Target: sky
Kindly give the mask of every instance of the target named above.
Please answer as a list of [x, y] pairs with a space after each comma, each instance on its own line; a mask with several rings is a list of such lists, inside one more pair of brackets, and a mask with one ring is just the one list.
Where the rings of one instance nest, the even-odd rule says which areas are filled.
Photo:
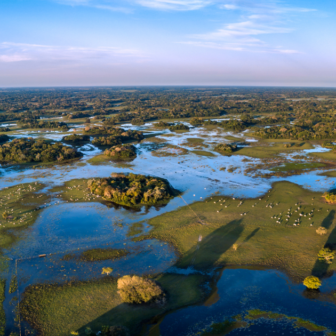
[[296, 86], [313, 86], [336, 87], [336, 0], [152, 0], [0, 0], [0, 87], [91, 86], [187, 85]]

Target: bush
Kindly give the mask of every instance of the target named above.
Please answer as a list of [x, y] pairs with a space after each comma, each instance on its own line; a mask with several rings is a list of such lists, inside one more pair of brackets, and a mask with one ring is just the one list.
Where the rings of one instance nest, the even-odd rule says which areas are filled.
[[128, 329], [122, 326], [113, 326], [109, 327], [107, 326], [103, 326], [102, 329], [102, 335], [105, 336], [129, 336], [129, 332]]
[[118, 292], [122, 299], [124, 303], [137, 304], [147, 303], [152, 301], [159, 302], [164, 299], [164, 293], [160, 286], [156, 282], [152, 280], [143, 278], [138, 276], [131, 276], [127, 275], [118, 279]]
[[316, 231], [316, 233], [320, 235], [324, 235], [327, 234], [327, 229], [323, 227], [319, 227]]
[[216, 151], [227, 153], [231, 153], [237, 150], [237, 145], [227, 144], [219, 144], [213, 149]]
[[62, 141], [75, 143], [85, 141], [90, 141], [90, 136], [86, 135], [80, 135], [75, 134], [67, 136], [66, 136], [62, 138]]
[[189, 129], [189, 127], [188, 126], [181, 123], [179, 123], [175, 125], [169, 127], [169, 130], [173, 132], [176, 131], [183, 130], [188, 131]]
[[9, 139], [9, 137], [8, 136], [4, 134], [0, 134], [0, 143], [3, 143], [8, 141]]
[[192, 119], [191, 117], [190, 124], [194, 126], [198, 126], [203, 124], [203, 119], [201, 118], [193, 117]]
[[335, 256], [335, 251], [333, 251], [329, 248], [323, 248], [319, 251], [318, 255], [318, 259], [327, 263], [327, 264], [331, 264], [332, 263]]
[[110, 148], [111, 149], [106, 149], [104, 152], [104, 154], [110, 157], [119, 159], [126, 158], [130, 158], [136, 156], [136, 149], [133, 145], [125, 146], [121, 145], [117, 145]]
[[322, 284], [319, 278], [314, 276], [309, 276], [304, 279], [303, 284], [309, 289], [319, 289], [319, 288]]
[[336, 203], [336, 195], [335, 191], [332, 191], [324, 193], [322, 197], [324, 197], [327, 203], [334, 204]]

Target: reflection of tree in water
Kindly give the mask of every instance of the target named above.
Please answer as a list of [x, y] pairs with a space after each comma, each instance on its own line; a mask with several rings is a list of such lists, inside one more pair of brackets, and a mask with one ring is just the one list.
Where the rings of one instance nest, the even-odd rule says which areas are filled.
[[153, 208], [157, 211], [159, 211], [163, 208], [167, 206], [167, 204], [157, 205], [146, 205], [134, 207], [124, 206], [126, 205], [120, 205], [112, 202], [106, 201], [104, 201], [100, 202], [108, 208], [111, 209], [119, 210], [122, 209], [129, 211], [131, 213], [136, 213], [143, 212], [144, 214], [148, 214], [151, 208]]

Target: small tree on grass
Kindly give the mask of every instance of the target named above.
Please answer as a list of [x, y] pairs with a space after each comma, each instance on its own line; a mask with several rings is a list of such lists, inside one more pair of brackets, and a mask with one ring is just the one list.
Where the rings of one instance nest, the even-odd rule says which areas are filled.
[[160, 302], [164, 301], [164, 293], [160, 286], [156, 282], [152, 280], [143, 278], [138, 276], [131, 276], [127, 275], [118, 279], [118, 292], [122, 299], [124, 303], [138, 304], [147, 303], [153, 301]]
[[333, 251], [329, 248], [323, 248], [319, 251], [318, 255], [318, 259], [327, 263], [327, 264], [331, 264], [332, 263], [335, 256], [335, 251]]
[[314, 276], [309, 276], [304, 279], [303, 284], [309, 289], [319, 289], [319, 288], [322, 284], [319, 278]]
[[3, 212], [2, 216], [5, 220], [6, 219], [9, 217], [9, 214], [6, 210], [5, 212]]

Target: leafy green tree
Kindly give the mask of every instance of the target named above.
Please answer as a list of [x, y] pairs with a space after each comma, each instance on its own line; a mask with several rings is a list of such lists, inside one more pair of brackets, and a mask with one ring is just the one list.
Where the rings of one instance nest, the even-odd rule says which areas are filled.
[[309, 276], [304, 279], [303, 284], [309, 289], [319, 289], [319, 288], [322, 284], [322, 283], [318, 277], [313, 276]]

